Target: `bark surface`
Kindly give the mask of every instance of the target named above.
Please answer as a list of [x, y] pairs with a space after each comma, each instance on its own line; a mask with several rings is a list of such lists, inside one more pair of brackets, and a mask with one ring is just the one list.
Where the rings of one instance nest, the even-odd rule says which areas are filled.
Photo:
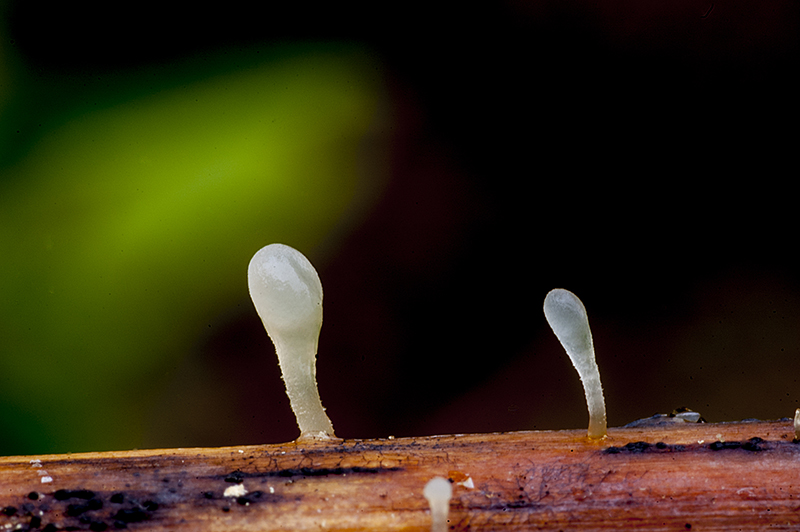
[[433, 476], [445, 476], [455, 483], [449, 518], [449, 530], [609, 530], [634, 527], [650, 531], [800, 530], [800, 444], [794, 443], [792, 421], [725, 423], [720, 424], [653, 422], [639, 427], [610, 429], [607, 440], [589, 441], [584, 430], [479, 434], [376, 440], [343, 440], [205, 449], [170, 449], [0, 458], [0, 530], [92, 530], [293, 531], [320, 530], [421, 531], [430, 529], [430, 511], [421, 491]]

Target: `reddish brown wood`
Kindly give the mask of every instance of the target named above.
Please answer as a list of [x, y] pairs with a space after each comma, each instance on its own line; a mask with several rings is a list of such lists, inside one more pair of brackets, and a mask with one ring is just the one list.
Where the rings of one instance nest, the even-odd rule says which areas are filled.
[[[717, 424], [683, 423], [652, 427], [611, 429], [608, 440], [588, 441], [583, 430], [460, 435], [386, 440], [360, 440], [204, 449], [177, 449], [0, 458], [0, 530], [31, 529], [48, 530], [135, 530], [250, 531], [323, 530], [424, 531], [430, 527], [430, 515], [421, 491], [428, 480], [438, 474], [462, 483], [469, 479], [475, 487], [455, 484], [450, 516], [451, 530], [607, 530], [636, 528], [651, 531], [800, 529], [800, 444], [795, 444], [791, 421]], [[225, 490], [242, 483], [248, 494], [224, 497]]]

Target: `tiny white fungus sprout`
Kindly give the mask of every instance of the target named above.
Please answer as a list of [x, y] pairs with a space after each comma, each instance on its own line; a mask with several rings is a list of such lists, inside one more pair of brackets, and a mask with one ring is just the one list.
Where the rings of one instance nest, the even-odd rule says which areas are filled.
[[800, 440], [800, 408], [797, 408], [795, 414], [793, 424], [794, 432], [795, 436], [794, 440]]
[[550, 326], [559, 340], [577, 371], [583, 384], [589, 413], [588, 437], [594, 439], [604, 438], [607, 433], [606, 411], [598, 367], [596, 363], [593, 343], [586, 310], [580, 299], [571, 292], [563, 289], [554, 289], [547, 294], [544, 303], [544, 314]]
[[424, 487], [423, 494], [430, 506], [432, 519], [431, 532], [446, 532], [448, 528], [449, 503], [452, 496], [452, 486], [448, 479], [441, 477], [433, 477]]
[[301, 433], [300, 438], [331, 439], [334, 435], [333, 428], [319, 397], [316, 380], [316, 359], [318, 340], [322, 322], [322, 286], [317, 272], [305, 256], [291, 247], [281, 244], [271, 244], [259, 250], [250, 261], [248, 269], [248, 284], [252, 300], [268, 334], [274, 343], [287, 393]]
[[243, 483], [235, 484], [226, 488], [223, 494], [224, 497], [241, 497], [247, 494], [248, 492]]

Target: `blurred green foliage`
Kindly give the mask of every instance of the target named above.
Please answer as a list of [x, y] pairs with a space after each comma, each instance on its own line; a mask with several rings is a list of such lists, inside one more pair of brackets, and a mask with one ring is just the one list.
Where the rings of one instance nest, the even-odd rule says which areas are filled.
[[159, 385], [167, 369], [186, 357], [196, 339], [219, 313], [247, 302], [246, 268], [251, 255], [262, 246], [280, 240], [311, 255], [332, 233], [345, 227], [369, 181], [360, 165], [361, 143], [373, 125], [382, 92], [379, 64], [361, 48], [323, 44], [229, 51], [184, 63], [105, 75], [101, 83], [73, 76], [39, 76], [26, 70], [24, 60], [1, 48], [0, 131], [0, 303], [0, 455], [123, 449], [140, 445], [152, 388]]

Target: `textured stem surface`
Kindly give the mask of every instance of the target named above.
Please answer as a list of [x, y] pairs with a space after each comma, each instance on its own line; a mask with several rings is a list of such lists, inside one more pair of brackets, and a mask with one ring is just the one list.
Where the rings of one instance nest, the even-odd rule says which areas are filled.
[[[302, 339], [289, 346], [275, 342], [277, 353], [307, 353], [303, 356], [278, 356], [287, 393], [301, 433], [301, 437], [333, 437], [334, 431], [332, 424], [322, 404], [319, 394], [316, 379], [316, 368], [315, 357], [317, 348], [316, 339], [312, 342], [306, 339]], [[291, 365], [290, 369], [286, 369], [286, 365]]]

